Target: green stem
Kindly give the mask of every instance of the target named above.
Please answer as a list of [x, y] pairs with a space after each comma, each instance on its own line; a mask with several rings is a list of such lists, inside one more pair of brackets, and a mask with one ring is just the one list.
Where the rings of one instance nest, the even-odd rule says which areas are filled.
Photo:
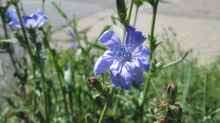
[[154, 68], [155, 64], [153, 59], [154, 52], [156, 48], [156, 42], [154, 38], [155, 28], [156, 19], [157, 15], [158, 6], [159, 0], [156, 0], [153, 6], [153, 14], [151, 27], [150, 40], [150, 48], [151, 54], [150, 52], [150, 57], [149, 61], [151, 65], [150, 71], [150, 75], [147, 83], [145, 84], [144, 89], [144, 99], [140, 107], [141, 109], [141, 123], [144, 123], [144, 112], [146, 100], [150, 87], [152, 79], [154, 76], [154, 72], [156, 68], [155, 66]]
[[155, 5], [153, 5], [153, 15], [151, 27], [150, 42], [150, 48], [151, 52], [150, 57], [150, 61], [152, 61], [152, 59], [155, 48], [156, 43], [154, 39], [155, 27], [156, 20], [158, 7], [159, 0], [156, 0]]
[[50, 55], [52, 56], [52, 60], [54, 64], [55, 69], [56, 71], [60, 86], [63, 97], [64, 106], [65, 110], [66, 113], [69, 114], [68, 105], [66, 96], [65, 91], [63, 84], [64, 80], [63, 76], [64, 76], [63, 72], [58, 63], [55, 51], [51, 48], [49, 42], [48, 43], [48, 39], [47, 35], [48, 37], [47, 31], [46, 33], [43, 29], [42, 32], [44, 33], [44, 37], [45, 36], [43, 41], [45, 46], [49, 51]]
[[41, 59], [42, 59], [40, 55], [41, 50], [38, 45], [36, 40], [37, 38], [37, 37], [36, 33], [34, 29], [31, 29], [30, 32], [31, 38], [36, 49], [36, 58], [38, 59], [35, 59], [35, 62], [39, 68], [41, 77], [43, 82], [43, 87], [44, 91], [43, 89], [44, 94], [45, 108], [46, 123], [50, 123], [50, 115], [48, 109], [48, 98], [49, 92], [48, 94], [47, 80], [45, 76], [44, 69], [43, 63], [42, 65], [41, 63]]
[[134, 0], [132, 0], [130, 5], [130, 9], [129, 10], [127, 23], [130, 24], [131, 17], [134, 3]]
[[42, 66], [38, 66], [40, 67], [40, 73], [43, 81], [44, 95], [45, 107], [45, 111], [46, 121], [45, 119], [46, 123], [50, 123], [50, 115], [48, 109], [48, 90], [46, 76], [45, 78], [43, 67]]
[[143, 94], [144, 94], [143, 101], [141, 104], [140, 109], [140, 117], [141, 115], [140, 119], [140, 123], [144, 123], [144, 112], [145, 114], [144, 108], [146, 107], [144, 107], [146, 102], [146, 98], [148, 93], [150, 89], [151, 78], [149, 78], [147, 83], [145, 84]]
[[45, 11], [45, 0], [42, 0], [42, 7], [44, 13]]
[[105, 111], [106, 113], [107, 106], [107, 102], [106, 102], [102, 110], [101, 114], [99, 118], [98, 123], [102, 123], [102, 121], [104, 117]]
[[73, 98], [72, 91], [71, 91], [67, 94], [69, 94], [69, 100], [70, 104], [69, 102], [71, 112], [70, 116], [71, 114], [71, 119], [73, 123], [74, 121], [74, 117], [73, 113], [74, 115], [74, 110], [73, 106], [74, 106], [73, 102]]
[[109, 103], [109, 100], [112, 99], [113, 89], [111, 88], [108, 93], [109, 96], [106, 96], [106, 102], [102, 110], [101, 114], [99, 118], [98, 123], [102, 123], [104, 116], [107, 110], [107, 107]]
[[136, 26], [138, 14], [139, 8], [139, 6], [136, 6], [135, 13], [134, 24], [132, 25]]
[[5, 18], [6, 19], [5, 15], [5, 11], [4, 10], [2, 14], [1, 12], [1, 18], [3, 26], [4, 34], [5, 34], [5, 38], [9, 38], [7, 27], [6, 22]]
[[31, 49], [31, 45], [30, 45], [26, 30], [25, 29], [24, 25], [20, 11], [18, 4], [18, 2], [16, 1], [11, 0], [11, 1], [14, 5], [15, 6], [19, 21], [19, 22], [21, 26], [22, 31], [24, 38], [25, 43], [19, 42], [23, 45], [24, 45], [27, 50], [32, 62], [33, 75], [35, 79], [36, 77], [36, 75], [35, 70], [36, 72], [35, 60], [34, 55]]
[[24, 37], [25, 43], [25, 45], [32, 60], [33, 62], [34, 60], [34, 56], [32, 52], [30, 44], [28, 38], [24, 25], [24, 24], [19, 8], [18, 3], [13, 1], [13, 0], [11, 1], [14, 3], [18, 17], [20, 25], [21, 25], [22, 32]]

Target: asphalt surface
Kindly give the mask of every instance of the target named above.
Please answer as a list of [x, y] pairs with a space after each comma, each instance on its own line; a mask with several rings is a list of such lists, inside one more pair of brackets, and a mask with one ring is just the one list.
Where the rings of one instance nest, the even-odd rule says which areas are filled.
[[[54, 2], [65, 12], [69, 19], [80, 19], [85, 17], [90, 16], [96, 13], [106, 9], [114, 8], [114, 0], [46, 0], [45, 6], [45, 12], [48, 16], [50, 21], [53, 25], [53, 27], [57, 28], [65, 24], [66, 24], [65, 20], [60, 16], [58, 12], [52, 4], [52, 2]], [[42, 0], [22, 0], [23, 5], [24, 9], [27, 13], [30, 13], [37, 9], [41, 9], [42, 7]]]
[[[70, 19], [74, 18], [79, 19], [90, 16], [98, 12], [100, 12], [107, 9], [115, 9], [115, 0], [46, 0], [46, 5], [45, 3], [46, 8], [45, 11], [54, 27], [56, 28], [61, 26], [65, 24], [65, 21], [59, 15], [52, 4], [51, 5], [52, 2], [56, 2], [64, 11]], [[183, 16], [192, 18], [209, 19], [216, 19], [220, 20], [220, 0], [161, 0], [161, 5], [160, 3], [159, 10], [160, 14], [166, 15], [179, 16]], [[42, 8], [42, 0], [22, 0], [23, 5], [26, 12], [30, 13], [37, 9]], [[149, 13], [150, 13], [151, 9], [149, 6], [143, 7], [149, 11], [145, 11]]]
[[[159, 15], [160, 15], [158, 19], [159, 23], [158, 27], [163, 27], [160, 25], [173, 26], [182, 39], [186, 41], [181, 45], [184, 47], [188, 47], [193, 48], [196, 50], [200, 50], [204, 56], [212, 56], [214, 53], [216, 57], [220, 51], [220, 37], [218, 33], [220, 30], [220, 23], [217, 22], [220, 20], [220, 0], [162, 0], [162, 1], [159, 7]], [[102, 23], [104, 25], [109, 22], [110, 19], [106, 21], [100, 22], [97, 20], [95, 15], [102, 12], [101, 17], [109, 17], [115, 10], [115, 0], [46, 0], [46, 7], [45, 11], [49, 18], [49, 20], [55, 28], [58, 28], [65, 24], [66, 24], [63, 18], [61, 18], [56, 10], [50, 2], [56, 2], [64, 11], [70, 19], [77, 18], [75, 19], [84, 20], [80, 23], [81, 26], [88, 25], [93, 25]], [[2, 87], [6, 87], [5, 86], [12, 78], [11, 66], [7, 55], [1, 54], [0, 57], [0, 89], [2, 92]], [[42, 7], [42, 0], [22, 0], [23, 6], [26, 13], [28, 14]], [[142, 19], [147, 18], [151, 11], [150, 6], [145, 6], [140, 14], [145, 16], [142, 18], [140, 16], [140, 21], [137, 26], [144, 28]], [[97, 29], [93, 30], [94, 35], [98, 35], [94, 32], [101, 32]], [[203, 59], [207, 60], [212, 59], [212, 57], [206, 57]], [[107, 14], [104, 10], [108, 10]], [[6, 74], [10, 75], [6, 78]]]

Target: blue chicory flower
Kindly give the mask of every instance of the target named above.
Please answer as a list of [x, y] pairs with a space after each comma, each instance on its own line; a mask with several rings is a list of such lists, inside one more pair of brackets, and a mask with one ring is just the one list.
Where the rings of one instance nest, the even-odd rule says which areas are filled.
[[8, 18], [9, 17], [10, 20], [8, 24], [10, 27], [10, 28], [14, 29], [18, 29], [22, 27], [21, 26], [18, 19], [17, 14], [15, 9], [8, 9], [5, 14]]
[[[25, 28], [39, 28], [43, 26], [47, 21], [48, 19], [41, 10], [38, 10], [29, 16], [24, 16], [22, 17], [24, 24]], [[10, 19], [9, 26], [13, 29], [20, 29], [21, 27], [19, 20], [17, 16], [16, 10], [14, 9], [8, 9], [6, 13], [6, 17], [7, 15]]]
[[107, 45], [108, 49], [97, 61], [94, 67], [94, 71], [95, 75], [99, 75], [102, 74], [107, 71], [110, 71], [112, 84], [113, 87], [120, 87], [124, 89], [130, 89], [132, 84], [139, 85], [144, 81], [144, 74], [143, 76], [144, 71], [149, 69], [149, 60], [148, 62], [150, 51], [146, 48], [144, 46], [144, 42], [145, 38], [141, 32], [137, 31], [134, 27], [128, 26], [126, 29], [126, 33], [125, 44], [121, 43], [120, 39], [119, 39], [118, 35], [111, 30], [109, 30], [103, 33], [99, 39], [100, 40], [102, 44]]
[[29, 16], [24, 16], [23, 18], [25, 27], [28, 28], [39, 28], [41, 27], [47, 22], [48, 18], [48, 17], [44, 15], [44, 13], [40, 10], [38, 10]]

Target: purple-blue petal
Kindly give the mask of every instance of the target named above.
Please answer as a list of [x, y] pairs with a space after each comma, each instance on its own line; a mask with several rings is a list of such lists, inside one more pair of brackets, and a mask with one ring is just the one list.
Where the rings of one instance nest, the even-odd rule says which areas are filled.
[[110, 30], [105, 31], [100, 37], [99, 39], [101, 42], [102, 43], [108, 47], [108, 48], [112, 49], [113, 48], [120, 47], [121, 43], [120, 44], [120, 39], [118, 35], [110, 29]]
[[114, 87], [119, 87], [123, 89], [127, 89], [126, 90], [130, 89], [132, 84], [130, 80], [124, 80], [126, 79], [122, 77], [124, 76], [119, 75], [121, 74], [115, 75], [111, 74], [111, 79], [113, 88]]
[[137, 67], [134, 69], [133, 70], [133, 83], [134, 81], [136, 85], [141, 85], [139, 84], [143, 83], [144, 79], [144, 74], [142, 69]]
[[94, 67], [94, 71], [93, 69], [95, 75], [99, 75], [102, 74], [107, 71], [110, 67], [113, 61], [113, 59], [112, 55], [113, 55], [111, 51], [106, 51], [103, 56], [100, 57], [96, 62]]
[[7, 9], [6, 13], [4, 14], [8, 17], [9, 17], [10, 20], [8, 24], [10, 28], [15, 29], [19, 29], [21, 27], [18, 19], [17, 14], [15, 9]]
[[[43, 26], [47, 21], [48, 19], [43, 13], [41, 10], [38, 10], [29, 16], [24, 16], [22, 17], [24, 24], [25, 28], [39, 28]], [[6, 13], [6, 17], [7, 15], [10, 19], [9, 26], [14, 29], [19, 29], [21, 26], [18, 19], [16, 12], [16, 10], [14, 9], [8, 9]]]
[[145, 39], [145, 38], [142, 32], [138, 31], [135, 31], [137, 30], [133, 27], [129, 26], [126, 28], [126, 35], [125, 46], [132, 51], [133, 50], [140, 45], [142, 45]]
[[39, 28], [43, 26], [48, 20], [48, 17], [44, 15], [44, 14], [41, 10], [37, 10], [34, 14], [33, 19], [34, 17], [37, 24], [38, 29]]
[[43, 26], [47, 21], [48, 19], [41, 10], [38, 10], [29, 16], [25, 16], [23, 17], [24, 21], [25, 24], [27, 28], [31, 28], [29, 27], [35, 28], [39, 28]]
[[121, 62], [116, 59], [115, 59], [111, 65], [110, 68], [111, 73], [115, 76], [121, 73], [123, 65]]
[[17, 14], [15, 9], [7, 9], [6, 13], [4, 14], [12, 20], [18, 20], [17, 17], [18, 19]]
[[149, 68], [150, 63], [149, 62], [149, 57], [150, 53], [149, 49], [142, 47], [144, 46], [140, 46], [134, 50], [132, 54], [133, 58], [136, 60], [140, 67], [141, 67], [145, 70], [148, 70]]
[[32, 18], [34, 17], [28, 16], [23, 16], [24, 26], [27, 28], [35, 28], [36, 26], [36, 21]]
[[20, 29], [21, 27], [19, 22], [17, 21], [10, 21], [8, 24], [10, 28], [14, 29], [17, 30], [15, 29]]
[[139, 65], [138, 61], [135, 60], [135, 61], [125, 63], [124, 67], [125, 65], [127, 70], [130, 74], [132, 76], [130, 78], [132, 82], [134, 82], [139, 85], [140, 84], [142, 83], [144, 79], [143, 75], [143, 71], [142, 66]]

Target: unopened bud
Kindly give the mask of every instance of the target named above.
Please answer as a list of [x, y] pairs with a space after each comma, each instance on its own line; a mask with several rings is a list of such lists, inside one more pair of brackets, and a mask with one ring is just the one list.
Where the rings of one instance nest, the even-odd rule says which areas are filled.
[[143, 4], [143, 0], [136, 0], [134, 1], [137, 7], [139, 7]]
[[170, 104], [174, 104], [176, 99], [177, 91], [177, 87], [175, 83], [173, 82], [169, 84], [167, 88], [167, 92], [168, 100]]
[[121, 23], [125, 25], [127, 25], [126, 16], [127, 18], [127, 10], [125, 2], [125, 0], [116, 0], [117, 9], [119, 18]]
[[108, 97], [109, 96], [107, 92], [103, 89], [102, 84], [98, 81], [96, 77], [92, 76], [93, 77], [88, 78], [89, 84], [97, 90], [103, 95], [106, 97]]
[[93, 77], [88, 78], [89, 84], [93, 87], [97, 89], [98, 91], [102, 92], [103, 90], [101, 83], [98, 81], [96, 77], [92, 76]]
[[96, 77], [92, 76], [93, 77], [89, 77], [88, 80], [90, 85], [93, 86], [97, 85], [98, 81]]

